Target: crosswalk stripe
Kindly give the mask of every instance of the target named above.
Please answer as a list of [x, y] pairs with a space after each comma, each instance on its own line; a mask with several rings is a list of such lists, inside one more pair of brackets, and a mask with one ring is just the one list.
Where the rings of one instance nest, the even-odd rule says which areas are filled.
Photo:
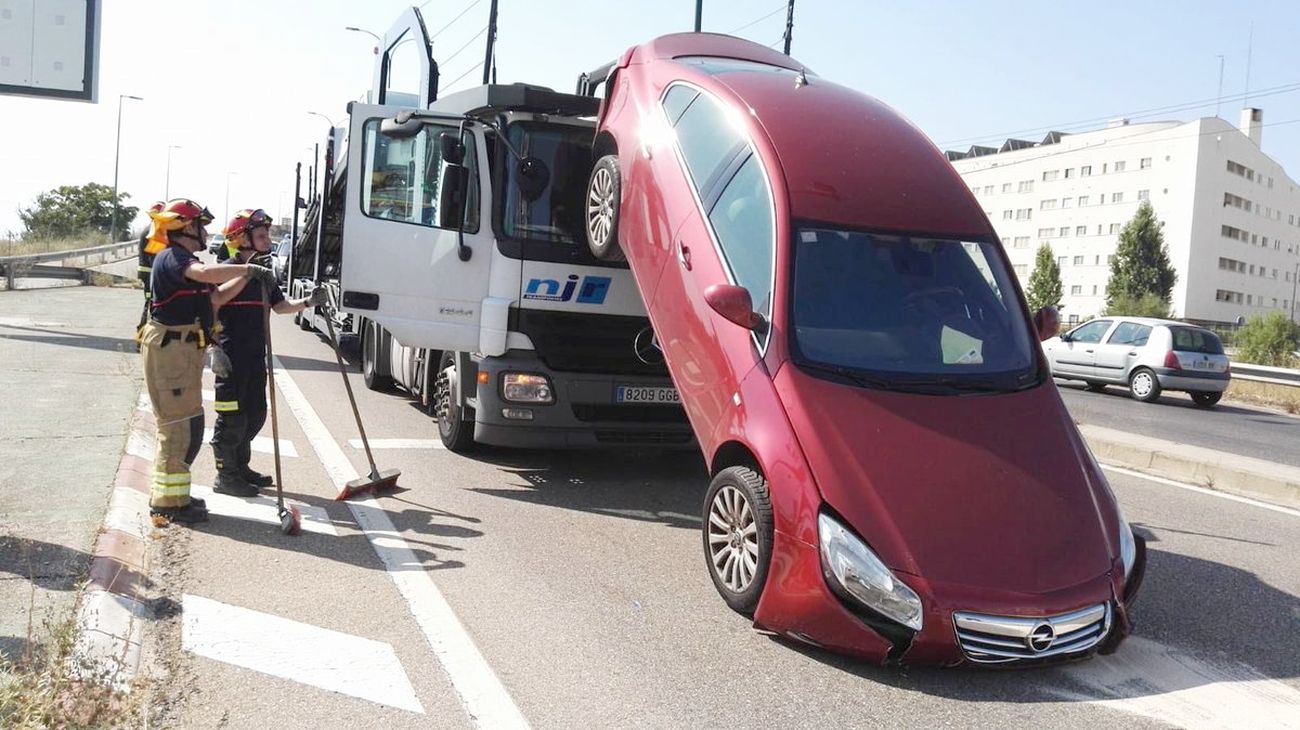
[[[277, 502], [270, 491], [251, 498], [242, 498], [216, 493], [209, 486], [196, 484], [191, 486], [191, 495], [205, 500], [208, 510], [212, 513], [221, 516], [275, 525], [280, 523]], [[301, 530], [334, 536], [338, 534], [326, 510], [320, 506], [308, 505], [292, 500], [286, 500], [286, 504], [297, 505], [301, 513]]]
[[[251, 449], [258, 452], [268, 454], [273, 454], [273, 443], [271, 437], [261, 436], [257, 436], [252, 440]], [[283, 438], [279, 440], [281, 455], [287, 457], [298, 457], [298, 453], [292, 441]], [[212, 440], [213, 429], [207, 427], [204, 431], [203, 439], [206, 444]]]
[[390, 644], [327, 629], [273, 615], [223, 603], [192, 594], [184, 594], [182, 600], [182, 645], [185, 650], [207, 658], [331, 691], [422, 714], [424, 710], [407, 675]]

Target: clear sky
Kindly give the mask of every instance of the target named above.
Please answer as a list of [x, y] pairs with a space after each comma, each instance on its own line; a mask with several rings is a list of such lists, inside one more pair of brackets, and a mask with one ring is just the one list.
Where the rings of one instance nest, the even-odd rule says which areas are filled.
[[[308, 161], [327, 124], [308, 110], [341, 120], [349, 100], [359, 98], [371, 84], [373, 40], [342, 28], [355, 25], [383, 35], [409, 0], [353, 0], [104, 0], [99, 105], [0, 96], [0, 233], [22, 230], [16, 211], [41, 191], [63, 184], [112, 183], [118, 94], [141, 95], [143, 102], [127, 101], [123, 112], [120, 185], [141, 206], [163, 197], [169, 145], [172, 149], [170, 194], [198, 199], [223, 219], [229, 181], [229, 207], [289, 211], [295, 161]], [[1236, 123], [1247, 78], [1247, 51], [1253, 27], [1249, 88], [1258, 92], [1300, 82], [1300, 3], [1295, 0], [1083, 2], [797, 0], [793, 55], [821, 75], [879, 98], [903, 112], [944, 148], [963, 149], [973, 143], [999, 143], [1012, 131], [1030, 139], [1048, 129], [1076, 130], [1104, 126], [1100, 119], [1128, 114], [1138, 121], [1214, 115], [1221, 56], [1224, 64], [1222, 117]], [[570, 91], [578, 74], [616, 57], [622, 50], [659, 34], [692, 29], [695, 0], [500, 0], [498, 71], [500, 82], [528, 81]], [[444, 92], [477, 84], [483, 47], [489, 0], [481, 0], [434, 39], [435, 56], [443, 66]], [[784, 30], [782, 0], [705, 0], [704, 28], [776, 45]], [[1263, 149], [1300, 178], [1300, 89], [1252, 98], [1264, 111]], [[430, 33], [437, 32], [475, 0], [431, 0], [421, 5]], [[1139, 117], [1132, 112], [1210, 100], [1195, 109]]]

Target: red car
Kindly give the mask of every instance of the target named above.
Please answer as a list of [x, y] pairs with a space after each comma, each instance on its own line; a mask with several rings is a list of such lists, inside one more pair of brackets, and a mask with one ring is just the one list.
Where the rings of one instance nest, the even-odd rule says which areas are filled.
[[711, 34], [677, 34], [638, 46], [578, 83], [587, 94], [604, 85], [587, 206], [587, 242], [598, 257], [628, 260], [679, 394], [713, 476], [703, 509], [703, 545], [710, 577], [726, 602], [762, 629], [817, 646], [889, 663], [1042, 664], [1114, 650], [1131, 629], [1128, 612], [1145, 565], [1145, 545], [1133, 532], [1053, 386], [1021, 293], [994, 230], [958, 175], [926, 137], [889, 106], [813, 74], [791, 58], [744, 40]]

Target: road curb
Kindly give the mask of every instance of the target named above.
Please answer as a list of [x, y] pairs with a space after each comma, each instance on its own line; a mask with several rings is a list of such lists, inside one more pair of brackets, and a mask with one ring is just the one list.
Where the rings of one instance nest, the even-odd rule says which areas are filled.
[[116, 473], [108, 507], [93, 551], [88, 582], [79, 600], [77, 610], [77, 638], [75, 644], [73, 671], [83, 678], [108, 684], [119, 690], [129, 690], [141, 664], [144, 619], [147, 611], [145, 593], [149, 589], [146, 535], [150, 523], [148, 499], [152, 460], [149, 447], [154, 439], [154, 419], [136, 409], [133, 414], [125, 448]]
[[1292, 508], [1300, 508], [1300, 467], [1278, 464], [1263, 460], [1091, 425], [1080, 424], [1079, 429], [1099, 462], [1132, 470]]

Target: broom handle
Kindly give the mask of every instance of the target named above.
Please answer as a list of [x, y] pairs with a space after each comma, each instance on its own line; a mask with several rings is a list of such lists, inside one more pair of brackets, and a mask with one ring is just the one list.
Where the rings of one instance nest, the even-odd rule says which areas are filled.
[[269, 302], [265, 284], [259, 284], [264, 314], [264, 327], [266, 342], [266, 353], [273, 447], [275, 474], [276, 484], [281, 488], [277, 490], [278, 507], [283, 510], [283, 485], [281, 471], [281, 463], [278, 432], [278, 421], [276, 392], [274, 380], [274, 358], [273, 354]]
[[346, 367], [342, 359], [330, 312], [326, 311], [324, 317], [332, 347], [353, 413], [363, 446], [371, 470], [370, 479], [377, 479], [379, 473], [371, 452], [367, 437], [354, 394], [347, 376]]

